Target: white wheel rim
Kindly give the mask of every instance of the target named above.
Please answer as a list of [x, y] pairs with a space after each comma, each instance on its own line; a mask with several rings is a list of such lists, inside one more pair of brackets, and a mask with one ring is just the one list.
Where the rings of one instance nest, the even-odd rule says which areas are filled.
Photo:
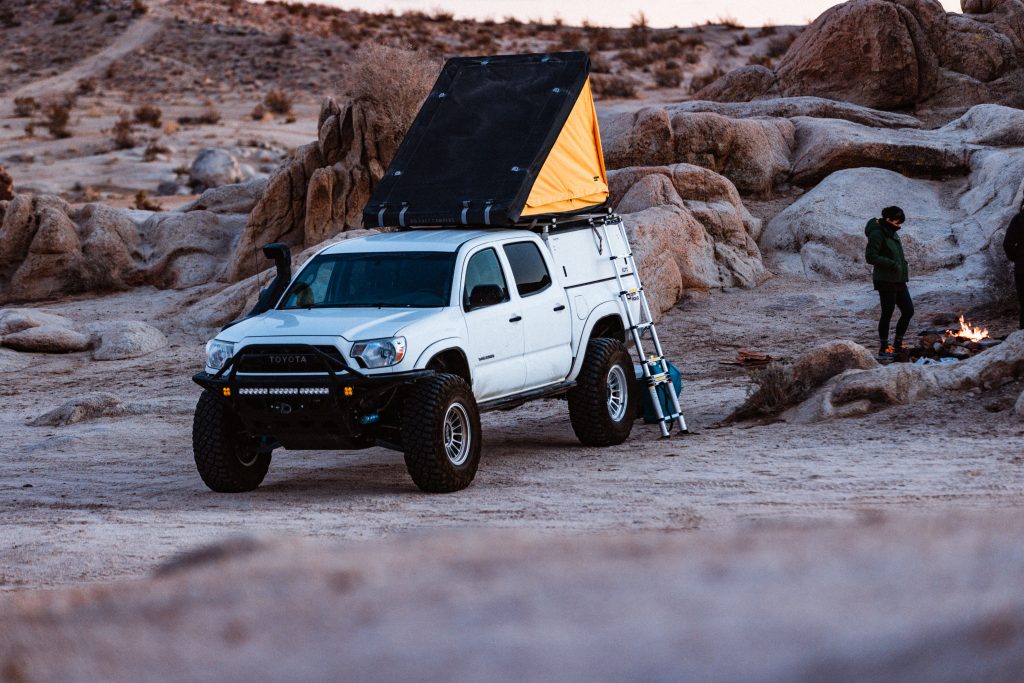
[[447, 458], [453, 465], [458, 466], [464, 465], [469, 458], [471, 447], [471, 436], [469, 415], [465, 407], [460, 403], [456, 402], [449, 406], [444, 418], [443, 427], [444, 446]]
[[253, 466], [257, 461], [259, 457], [259, 452], [253, 453], [249, 460], [245, 460], [243, 456], [244, 450], [239, 448], [236, 451], [236, 458], [242, 466], [247, 468]]
[[620, 422], [624, 417], [626, 412], [628, 400], [628, 387], [625, 374], [621, 366], [615, 365], [611, 369], [607, 377], [606, 383], [607, 391], [607, 406], [608, 414], [614, 422]]

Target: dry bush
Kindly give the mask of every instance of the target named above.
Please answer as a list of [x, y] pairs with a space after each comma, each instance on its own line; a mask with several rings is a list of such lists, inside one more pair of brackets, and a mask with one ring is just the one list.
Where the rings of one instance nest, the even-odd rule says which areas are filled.
[[162, 111], [159, 107], [152, 105], [143, 105], [136, 108], [133, 113], [135, 122], [148, 125], [153, 128], [160, 128], [162, 124]]
[[221, 119], [221, 115], [219, 111], [210, 101], [206, 101], [202, 112], [196, 116], [184, 116], [178, 117], [177, 122], [182, 125], [213, 125], [219, 123]]
[[268, 117], [268, 113], [262, 104], [258, 103], [253, 109], [250, 113], [250, 117], [255, 121], [264, 121]]
[[685, 52], [684, 59], [687, 64], [694, 65], [700, 63], [701, 59], [701, 56], [699, 52], [690, 50], [692, 51]]
[[118, 119], [111, 129], [112, 139], [117, 149], [127, 149], [135, 147], [138, 143], [135, 134], [134, 124], [131, 118], [127, 112], [121, 111]]
[[65, 102], [51, 102], [44, 108], [45, 124], [50, 134], [55, 138], [61, 139], [70, 137], [72, 134], [68, 127], [70, 116], [70, 108]]
[[648, 46], [650, 38], [650, 30], [648, 20], [644, 12], [639, 11], [631, 23], [628, 33], [628, 42], [632, 47], [641, 48]]
[[766, 22], [760, 29], [758, 32], [758, 37], [767, 37], [775, 35], [777, 32], [777, 28], [775, 24], [771, 22]]
[[695, 74], [691, 80], [690, 87], [691, 94], [695, 94], [708, 85], [717, 80], [726, 73], [720, 66], [715, 66], [711, 71], [701, 74]]
[[752, 40], [750, 33], [744, 31], [737, 39], [736, 44], [742, 46], [747, 46], [751, 44]]
[[291, 31], [286, 29], [280, 33], [276, 41], [278, 45], [285, 46], [289, 46], [293, 44], [294, 35]]
[[405, 134], [436, 79], [441, 64], [438, 59], [424, 52], [407, 50], [376, 44], [361, 48], [343, 73], [340, 85], [341, 94], [353, 102], [362, 102], [373, 108], [382, 136], [393, 136], [395, 142]]
[[97, 82], [95, 78], [91, 77], [81, 78], [77, 83], [77, 94], [82, 95], [90, 95], [95, 93], [97, 89]]
[[776, 415], [804, 400], [809, 392], [807, 385], [796, 378], [791, 365], [782, 363], [772, 363], [765, 367], [750, 371], [750, 378], [753, 382], [745, 402], [730, 416], [729, 421], [756, 417]]
[[767, 68], [773, 68], [773, 62], [772, 58], [766, 55], [752, 55], [748, 60], [748, 65], [754, 65], [763, 66]]
[[600, 27], [586, 27], [587, 38], [590, 49], [595, 51], [609, 49], [614, 43], [611, 32], [608, 28], [599, 26]]
[[591, 78], [593, 91], [596, 96], [604, 98], [634, 98], [637, 96], [638, 86], [637, 82], [631, 77], [618, 75], [594, 74]]
[[744, 28], [743, 26], [736, 17], [730, 14], [722, 14], [710, 24], [713, 25], [721, 26], [725, 28], [736, 30]]
[[591, 65], [590, 69], [591, 73], [600, 73], [604, 74], [611, 73], [612, 69], [611, 64], [608, 59], [598, 52], [590, 52], [590, 59]]
[[32, 97], [18, 97], [14, 99], [14, 110], [16, 115], [20, 117], [28, 117], [32, 116], [39, 110], [40, 106], [37, 100]]
[[285, 115], [291, 113], [293, 104], [291, 96], [281, 88], [273, 88], [266, 93], [262, 103], [265, 108], [274, 114]]
[[672, 88], [679, 87], [683, 78], [683, 71], [681, 67], [677, 62], [670, 61], [654, 69], [654, 78], [658, 87], [667, 88]]
[[134, 201], [134, 205], [136, 209], [150, 211], [162, 211], [163, 207], [150, 199], [146, 190], [141, 189], [135, 194]]
[[774, 58], [779, 58], [785, 54], [796, 39], [799, 34], [795, 32], [777, 35], [768, 40], [767, 51], [768, 56]]
[[66, 5], [59, 8], [54, 18], [53, 23], [55, 25], [64, 25], [73, 23], [77, 17], [75, 10], [70, 6]]
[[654, 61], [651, 54], [645, 50], [634, 50], [622, 50], [618, 53], [618, 57], [628, 68], [639, 69], [649, 65]]
[[132, 14], [136, 16], [146, 14], [148, 11], [148, 7], [143, 0], [132, 0]]
[[160, 155], [165, 155], [169, 156], [171, 152], [170, 148], [155, 140], [148, 142], [143, 154], [143, 162], [155, 162]]
[[572, 51], [579, 50], [582, 44], [582, 40], [580, 32], [573, 30], [562, 31], [560, 35], [560, 46], [562, 50]]

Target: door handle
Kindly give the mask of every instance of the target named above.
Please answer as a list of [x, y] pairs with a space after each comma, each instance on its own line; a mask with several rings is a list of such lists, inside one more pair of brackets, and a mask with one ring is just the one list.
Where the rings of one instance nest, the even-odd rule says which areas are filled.
[[560, 304], [556, 306], [552, 309], [556, 312], [559, 312], [565, 310], [566, 306], [564, 304]]
[[515, 315], [509, 319], [509, 322], [518, 322], [522, 320], [522, 317], [519, 315]]

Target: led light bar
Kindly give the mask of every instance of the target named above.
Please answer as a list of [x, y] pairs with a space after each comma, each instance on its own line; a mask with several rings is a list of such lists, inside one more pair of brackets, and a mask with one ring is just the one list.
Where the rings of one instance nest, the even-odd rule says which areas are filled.
[[240, 388], [237, 393], [241, 396], [294, 396], [298, 395], [305, 396], [324, 396], [330, 394], [330, 389], [325, 387], [251, 387], [249, 388]]

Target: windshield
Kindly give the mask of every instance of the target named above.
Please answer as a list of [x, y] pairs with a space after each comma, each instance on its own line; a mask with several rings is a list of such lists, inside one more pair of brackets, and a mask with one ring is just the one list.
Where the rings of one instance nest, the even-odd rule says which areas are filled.
[[319, 255], [303, 269], [286, 293], [280, 308], [287, 309], [345, 307], [442, 307], [449, 305], [456, 253], [448, 252], [388, 252], [384, 253], [352, 253]]

